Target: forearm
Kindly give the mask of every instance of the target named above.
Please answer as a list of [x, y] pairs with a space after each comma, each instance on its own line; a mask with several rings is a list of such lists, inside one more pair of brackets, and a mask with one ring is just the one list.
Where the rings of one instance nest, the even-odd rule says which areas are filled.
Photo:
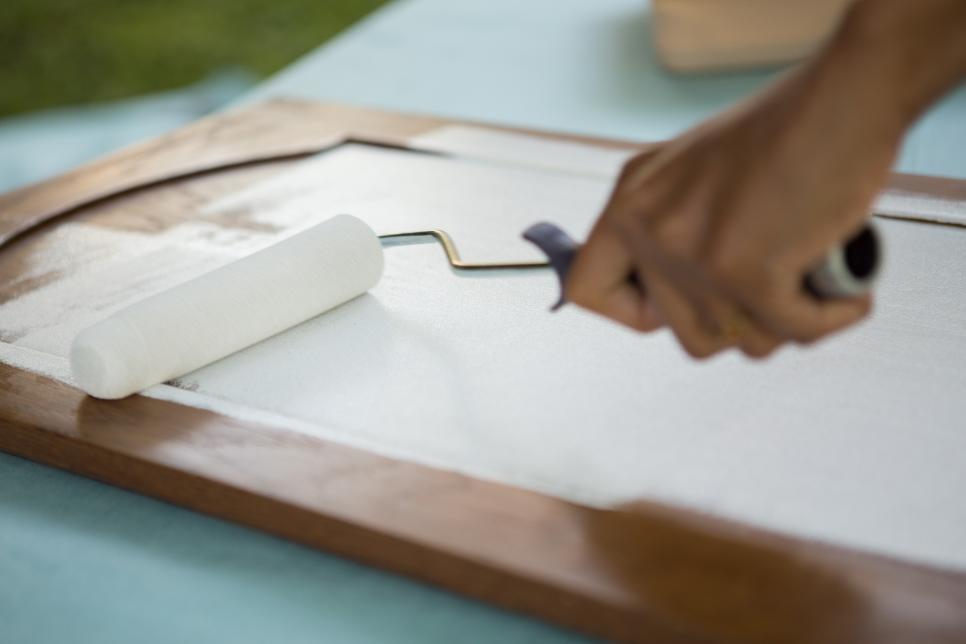
[[887, 110], [895, 117], [899, 126], [905, 129], [927, 108], [966, 77], [966, 0], [858, 0], [848, 14], [826, 50], [822, 64], [826, 66], [840, 65], [848, 69], [854, 92], [861, 92], [864, 99], [877, 102], [879, 110]]

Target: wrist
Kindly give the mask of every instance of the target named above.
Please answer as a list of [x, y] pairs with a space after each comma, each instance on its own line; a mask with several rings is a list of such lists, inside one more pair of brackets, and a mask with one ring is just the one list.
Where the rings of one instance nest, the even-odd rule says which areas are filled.
[[805, 108], [804, 113], [811, 116], [813, 123], [820, 123], [826, 136], [832, 136], [843, 142], [848, 141], [854, 146], [873, 150], [883, 146], [895, 146], [916, 117], [906, 104], [901, 88], [897, 86], [894, 68], [890, 60], [877, 55], [876, 48], [869, 45], [869, 40], [852, 36], [847, 25], [843, 26], [827, 46], [788, 78], [794, 94]]
[[883, 114], [904, 131], [934, 102], [966, 76], [966, 2], [958, 0], [857, 0], [845, 17], [817, 64], [837, 69], [860, 107]]

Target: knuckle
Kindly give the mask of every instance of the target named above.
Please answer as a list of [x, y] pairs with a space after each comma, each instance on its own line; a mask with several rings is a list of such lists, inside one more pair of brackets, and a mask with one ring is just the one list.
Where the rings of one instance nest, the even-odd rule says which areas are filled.
[[808, 346], [814, 344], [824, 337], [828, 333], [820, 329], [810, 328], [797, 328], [792, 331], [791, 336], [796, 343], [803, 346]]
[[716, 353], [718, 348], [710, 342], [707, 342], [689, 338], [685, 339], [680, 339], [680, 343], [687, 354], [692, 358], [698, 360], [704, 360], [710, 357]]
[[619, 234], [635, 239], [644, 236], [654, 236], [653, 219], [647, 215], [646, 204], [642, 204], [640, 200], [630, 196], [621, 200], [620, 206], [614, 209], [610, 218], [610, 222]]
[[646, 158], [645, 156], [641, 154], [633, 157], [624, 163], [618, 176], [618, 184], [627, 182], [635, 173], [638, 168], [639, 168]]
[[777, 342], [771, 341], [758, 341], [745, 344], [741, 347], [743, 353], [748, 357], [754, 360], [764, 360], [771, 356], [777, 349], [781, 345]]
[[631, 179], [641, 167], [650, 161], [654, 156], [659, 148], [655, 146], [643, 151], [632, 157], [624, 163], [618, 176], [618, 180], [621, 184]]
[[565, 298], [576, 305], [586, 309], [596, 311], [599, 307], [599, 291], [582, 280], [576, 280], [569, 283], [565, 290]]
[[747, 295], [747, 302], [749, 309], [753, 311], [764, 332], [779, 341], [801, 341], [812, 336], [809, 327], [802, 319], [789, 309], [788, 303], [777, 288], [765, 286]]
[[699, 231], [692, 221], [685, 217], [668, 217], [651, 224], [650, 232], [663, 254], [670, 258], [691, 263], [701, 261], [696, 248]]
[[640, 333], [650, 333], [658, 330], [662, 325], [658, 322], [646, 317], [640, 317], [636, 320], [633, 328]]
[[708, 254], [704, 260], [705, 268], [713, 280], [718, 283], [732, 285], [745, 283], [754, 276], [755, 271], [751, 270], [747, 261], [743, 254], [728, 250], [717, 250]]

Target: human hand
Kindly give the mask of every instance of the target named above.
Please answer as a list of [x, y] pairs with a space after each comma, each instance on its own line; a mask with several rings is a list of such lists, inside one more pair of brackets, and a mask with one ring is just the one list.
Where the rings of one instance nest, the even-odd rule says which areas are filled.
[[785, 342], [809, 343], [856, 322], [870, 311], [871, 297], [820, 301], [803, 289], [802, 277], [832, 249], [861, 228], [873, 200], [888, 175], [904, 130], [904, 122], [884, 106], [877, 104], [874, 90], [849, 84], [850, 74], [820, 61], [785, 78], [765, 94], [674, 139], [646, 151], [627, 163], [603, 212], [572, 267], [566, 283], [567, 299], [642, 332], [669, 326], [688, 353], [702, 359], [734, 345], [751, 357], [765, 357]]

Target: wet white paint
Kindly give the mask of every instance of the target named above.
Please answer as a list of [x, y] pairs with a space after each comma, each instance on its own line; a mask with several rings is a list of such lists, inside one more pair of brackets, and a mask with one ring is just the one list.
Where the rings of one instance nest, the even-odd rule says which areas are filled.
[[[643, 498], [656, 499], [783, 531], [966, 570], [966, 466], [966, 297], [966, 229], [882, 220], [888, 256], [875, 314], [868, 322], [811, 350], [789, 349], [762, 366], [730, 355], [700, 365], [689, 360], [665, 332], [640, 337], [573, 308], [552, 315], [546, 310], [557, 294], [553, 276], [545, 272], [471, 276], [454, 275], [435, 245], [386, 249], [386, 275], [371, 293], [187, 376], [182, 383], [193, 392], [158, 386], [147, 394], [278, 424], [343, 443], [597, 505]], [[580, 237], [590, 226], [610, 188], [602, 178], [344, 145], [290, 173], [216, 204], [209, 210], [226, 213], [257, 202], [254, 218], [282, 229], [305, 226], [342, 211], [357, 215], [381, 233], [435, 227], [449, 230], [469, 260], [532, 259], [538, 256], [517, 237], [533, 220], [552, 219]], [[66, 333], [76, 317], [104, 315], [110, 307], [87, 306], [84, 294], [52, 290], [45, 295], [45, 323], [36, 306], [8, 303], [0, 306], [0, 324], [10, 324], [8, 306], [17, 305], [50, 332]], [[35, 331], [14, 342], [36, 349], [64, 347]], [[114, 268], [137, 272], [145, 268], [128, 258]], [[72, 304], [57, 308], [58, 297]]]

